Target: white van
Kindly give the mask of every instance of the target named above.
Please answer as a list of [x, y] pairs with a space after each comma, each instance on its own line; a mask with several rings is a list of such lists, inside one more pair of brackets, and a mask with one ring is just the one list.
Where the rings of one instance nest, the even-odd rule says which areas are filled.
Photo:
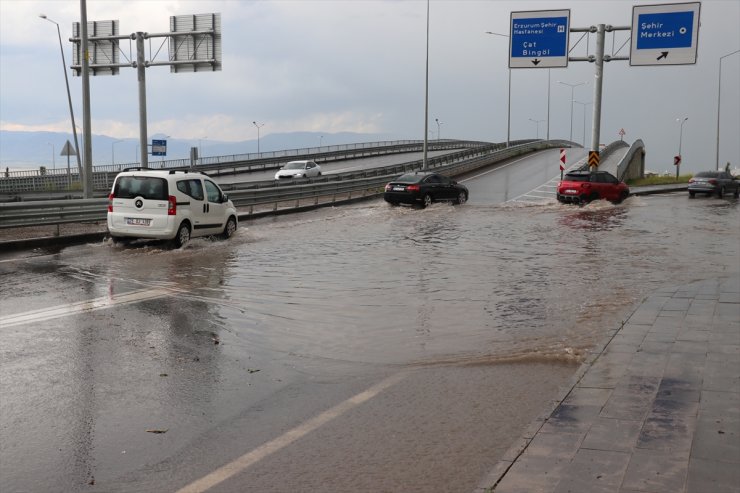
[[236, 209], [225, 193], [209, 177], [202, 173], [177, 170], [152, 170], [144, 168], [131, 168], [119, 173], [115, 178], [108, 202], [107, 227], [113, 241], [138, 238], [172, 240], [176, 247], [181, 247], [192, 237], [207, 236], [219, 234], [228, 239], [236, 230], [238, 222]]

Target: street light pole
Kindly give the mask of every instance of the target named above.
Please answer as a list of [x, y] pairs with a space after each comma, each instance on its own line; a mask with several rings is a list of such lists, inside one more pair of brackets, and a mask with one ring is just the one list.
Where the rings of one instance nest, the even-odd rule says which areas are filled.
[[682, 158], [681, 152], [682, 146], [682, 131], [684, 123], [688, 120], [688, 117], [684, 117], [682, 121], [680, 117], [675, 120], [681, 122], [680, 127], [679, 148], [678, 153], [679, 161], [676, 166], [676, 179], [678, 179], [679, 175], [680, 165]]
[[586, 126], [586, 107], [593, 104], [594, 103], [588, 102], [573, 101], [574, 103], [579, 104], [583, 106], [583, 147], [586, 148], [585, 130]]
[[257, 154], [260, 154], [260, 128], [264, 126], [265, 125], [264, 123], [260, 124], [259, 124], [255, 121], [253, 121], [254, 126], [257, 128], [258, 138], [258, 143], [257, 141], [258, 146], [257, 150]]
[[52, 157], [53, 169], [55, 169], [55, 147], [53, 143], [48, 142], [47, 144], [51, 146], [52, 148]]
[[559, 83], [571, 87], [571, 103], [570, 126], [570, 141], [573, 141], [573, 113], [574, 91], [575, 88], [581, 85], [587, 84], [587, 82], [581, 82], [576, 84], [566, 83], [568, 82], [556, 81]]
[[719, 152], [720, 130], [720, 110], [721, 84], [722, 62], [724, 58], [731, 56], [735, 54], [740, 53], [740, 49], [735, 51], [727, 54], [719, 58], [718, 90], [717, 107], [717, 117], [716, 140], [716, 169], [719, 169]]
[[115, 165], [115, 159], [114, 148], [115, 144], [122, 142], [124, 141], [122, 140], [116, 140], [111, 143], [112, 152], [112, 165]]
[[437, 140], [439, 141], [441, 136], [440, 129], [440, 125], [444, 123], [442, 122], [440, 122], [438, 118], [435, 118], [435, 121], [437, 125]]
[[540, 122], [544, 122], [547, 120], [538, 120], [530, 118], [527, 120], [531, 121], [535, 123], [537, 128], [536, 133], [536, 138], [539, 139], [539, 124]]
[[[510, 141], [511, 119], [511, 69], [509, 66], [508, 71], [508, 77], [507, 90], [508, 94], [507, 105], [507, 138], [506, 145], [507, 143], [507, 148], [510, 147]], [[503, 34], [489, 31], [485, 33], [488, 34], [503, 37], [509, 38], [511, 36]]]
[[74, 139], [76, 156], [78, 167], [78, 171], [82, 177], [82, 167], [77, 134], [72, 104], [65, 59], [61, 37], [59, 24], [49, 18], [44, 13], [38, 16], [54, 24], [55, 24], [58, 32], [58, 36], [65, 80], [70, 114]]

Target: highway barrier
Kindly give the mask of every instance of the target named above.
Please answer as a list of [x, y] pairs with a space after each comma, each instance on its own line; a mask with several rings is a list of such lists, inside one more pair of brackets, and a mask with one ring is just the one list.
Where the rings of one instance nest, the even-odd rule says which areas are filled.
[[[240, 219], [258, 213], [274, 213], [282, 209], [293, 209], [330, 203], [336, 203], [363, 197], [376, 196], [383, 193], [384, 185], [398, 175], [422, 169], [423, 160], [416, 160], [406, 163], [378, 168], [327, 175], [317, 178], [291, 181], [289, 185], [277, 184], [274, 180], [269, 182], [249, 182], [230, 185], [224, 189], [240, 212]], [[107, 213], [107, 198], [92, 199], [53, 200], [0, 203], [0, 228], [61, 224], [65, 223], [105, 221]], [[566, 141], [530, 141], [506, 148], [505, 144], [490, 144], [467, 149], [444, 155], [428, 158], [427, 163], [429, 169], [448, 176], [458, 176], [477, 169], [493, 165], [513, 157], [549, 148], [568, 147], [573, 144]]]

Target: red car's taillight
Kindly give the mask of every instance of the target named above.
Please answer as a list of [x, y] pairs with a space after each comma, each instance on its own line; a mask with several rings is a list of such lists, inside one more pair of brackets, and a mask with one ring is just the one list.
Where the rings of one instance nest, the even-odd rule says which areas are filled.
[[717, 184], [717, 180], [715, 179], [712, 179], [708, 180], [709, 183], [713, 185], [716, 185]]
[[112, 192], [108, 197], [109, 202], [108, 203], [108, 212], [111, 213], [113, 212], [113, 201], [114, 195]]
[[418, 185], [408, 185], [406, 188], [407, 191], [412, 192], [419, 192], [420, 190], [420, 186]]
[[696, 181], [692, 178], [691, 178], [688, 183], [693, 183]]
[[168, 198], [168, 215], [173, 216], [171, 215], [176, 215], [176, 197], [170, 195]]

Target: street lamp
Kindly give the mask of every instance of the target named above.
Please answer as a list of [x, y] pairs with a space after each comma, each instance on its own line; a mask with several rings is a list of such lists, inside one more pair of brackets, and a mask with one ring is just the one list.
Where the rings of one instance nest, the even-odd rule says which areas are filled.
[[586, 82], [582, 82], [574, 84], [568, 83], [567, 82], [557, 81], [559, 83], [571, 87], [571, 98], [570, 133], [570, 141], [574, 140], [573, 139], [573, 112], [574, 92], [574, 88], [588, 83]]
[[202, 140], [208, 139], [207, 138], [207, 136], [204, 136], [200, 138], [199, 139], [198, 154], [200, 159], [202, 159], [203, 155], [202, 154], [202, 148], [201, 150], [202, 144]]
[[682, 142], [682, 131], [684, 123], [688, 120], [688, 117], [686, 117], [682, 119], [677, 117], [676, 121], [680, 121], [681, 122], [680, 127], [679, 148], [678, 153], [678, 162], [676, 165], [676, 179], [678, 179], [679, 175], [680, 163], [682, 158], [681, 154]]
[[717, 119], [716, 142], [716, 169], [719, 169], [719, 150], [720, 128], [720, 108], [721, 84], [722, 62], [724, 58], [731, 56], [735, 54], [740, 53], [740, 50], [736, 50], [719, 58], [718, 90], [717, 113]]
[[540, 122], [544, 122], [547, 120], [538, 120], [530, 118], [528, 120], [533, 122], [536, 124], [537, 130], [536, 134], [537, 138], [538, 140], [539, 138], [539, 124]]
[[253, 121], [254, 126], [257, 128], [258, 137], [257, 141], [258, 139], [257, 145], [258, 143], [257, 153], [260, 154], [260, 128], [264, 126], [265, 125], [264, 123], [260, 124], [259, 124], [255, 121]]
[[46, 143], [52, 147], [52, 157], [53, 169], [55, 169], [55, 147], [53, 143], [48, 142]]
[[586, 106], [592, 105], [594, 103], [588, 102], [572, 101], [576, 104], [579, 104], [583, 106], [583, 146], [585, 149], [586, 145], [585, 133], [586, 123]]
[[320, 137], [320, 143], [319, 147], [321, 147], [322, 146], [323, 136], [322, 134]]
[[119, 139], [112, 142], [111, 145], [112, 153], [111, 151], [112, 157], [112, 164], [115, 165], [115, 159], [114, 148], [115, 144], [122, 142], [124, 141]]
[[39, 17], [55, 24], [58, 32], [58, 36], [62, 60], [68, 99], [69, 108], [75, 145], [76, 158], [78, 166], [78, 170], [82, 177], [82, 168], [77, 135], [72, 103], [67, 73], [66, 69], [66, 65], [60, 31], [59, 24], [49, 18], [44, 14], [40, 14]]
[[439, 142], [441, 134], [440, 133], [440, 125], [444, 123], [442, 122], [440, 122], [438, 118], [435, 118], [435, 121], [437, 125], [437, 139]]
[[[511, 146], [510, 145], [511, 115], [511, 69], [509, 66], [508, 71], [508, 79], [507, 90], [508, 94], [507, 107], [507, 147]], [[507, 35], [488, 31], [486, 34], [488, 34], [508, 38], [511, 36]]]

